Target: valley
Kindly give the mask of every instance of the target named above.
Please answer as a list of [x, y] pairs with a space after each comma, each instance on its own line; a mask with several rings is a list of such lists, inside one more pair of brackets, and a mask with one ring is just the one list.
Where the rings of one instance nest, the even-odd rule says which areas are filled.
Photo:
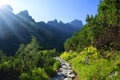
[[[43, 21], [37, 21], [30, 15], [31, 11], [25, 10], [19, 12], [15, 14], [13, 8], [9, 5], [4, 5], [0, 7], [0, 80], [120, 80], [120, 0], [100, 0], [99, 5], [96, 7], [98, 12], [94, 15], [89, 15], [91, 14], [86, 15], [86, 22], [83, 26], [82, 20], [78, 20], [78, 17], [72, 21], [66, 23], [61, 20], [54, 19], [47, 22]], [[55, 7], [47, 11], [49, 15], [46, 16], [46, 18], [53, 16], [53, 15], [53, 14], [49, 14], [53, 11], [55, 13], [61, 17], [66, 17], [66, 19], [72, 18], [71, 13], [75, 16], [79, 13], [78, 9], [92, 11], [93, 6], [95, 6], [94, 2], [90, 3], [92, 6], [80, 8], [80, 6], [84, 6], [84, 4], [79, 4], [83, 2], [78, 0], [70, 3], [66, 2], [66, 6], [62, 1], [62, 5], [57, 5], [61, 0], [55, 1], [56, 4], [53, 4], [52, 0], [48, 5], [46, 2], [43, 5], [41, 13], [44, 12], [44, 15], [47, 14], [44, 10], [49, 5], [49, 8]], [[82, 15], [79, 15], [83, 20], [83, 15], [88, 12], [81, 11]], [[42, 6], [35, 2], [36, 6]], [[38, 12], [42, 7], [37, 8]], [[35, 15], [39, 14], [36, 11]], [[32, 5], [28, 7], [33, 8]], [[74, 2], [75, 4], [71, 7], [70, 5], [73, 5]], [[72, 11], [68, 13], [68, 10]], [[56, 14], [54, 14], [54, 18], [55, 16], [56, 18]], [[88, 1], [84, 1], [86, 2], [87, 5]], [[67, 14], [69, 16], [64, 16]], [[40, 17], [41, 15], [37, 15]], [[37, 2], [42, 1], [40, 0]], [[69, 9], [67, 7], [68, 5]]]

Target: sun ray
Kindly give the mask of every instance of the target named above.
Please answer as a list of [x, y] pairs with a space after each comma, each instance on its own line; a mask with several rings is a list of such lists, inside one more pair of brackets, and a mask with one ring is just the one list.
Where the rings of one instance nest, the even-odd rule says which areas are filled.
[[0, 0], [0, 5], [10, 4], [10, 0]]
[[[24, 37], [18, 34], [20, 33], [16, 32], [15, 31], [13, 27], [14, 23], [13, 25], [12, 22], [11, 22], [7, 19], [6, 18], [4, 15], [4, 13], [11, 17], [11, 19], [13, 19], [18, 23], [23, 26], [20, 26], [26, 29], [27, 29], [27, 25], [23, 23], [16, 17], [14, 15], [10, 10], [5, 8], [6, 9], [1, 9], [3, 13], [0, 13], [1, 17], [5, 22], [5, 24], [9, 25], [7, 26], [9, 30], [10, 28], [10, 30], [19, 40], [24, 41], [23, 38]], [[16, 25], [16, 27], [17, 27], [17, 26]], [[28, 30], [29, 30], [29, 29], [28, 28]]]

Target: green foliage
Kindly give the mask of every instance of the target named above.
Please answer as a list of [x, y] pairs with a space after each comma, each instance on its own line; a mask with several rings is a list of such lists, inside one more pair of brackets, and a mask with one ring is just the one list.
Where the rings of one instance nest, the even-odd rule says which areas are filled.
[[98, 48], [104, 48], [106, 50], [114, 50], [112, 49], [116, 50], [120, 50], [120, 43], [119, 39], [120, 41], [120, 35], [119, 37], [120, 31], [120, 7], [117, 6], [120, 6], [120, 1], [118, 0], [103, 0], [99, 6], [98, 8], [98, 12], [97, 19], [98, 19], [100, 24], [104, 27], [102, 33], [103, 34], [101, 34], [96, 38], [95, 39], [95, 46]]
[[56, 50], [55, 49], [51, 50], [41, 50], [41, 48], [35, 37], [32, 37], [32, 39], [30, 43], [26, 45], [22, 44], [21, 43], [20, 47], [16, 53], [16, 55], [14, 56], [7, 56], [0, 51], [0, 79], [3, 80], [49, 80], [49, 78], [55, 74], [56, 74], [56, 71], [58, 67], [58, 64], [54, 58], [57, 54]]
[[0, 63], [4, 62], [6, 60], [6, 56], [1, 50], [0, 52]]
[[93, 45], [95, 40], [101, 33], [103, 29], [103, 26], [101, 25], [96, 17], [95, 15], [95, 17], [91, 16], [87, 16], [86, 20], [87, 22], [87, 24], [80, 30], [81, 31], [73, 35], [73, 37], [72, 37], [66, 41], [64, 46], [66, 51], [69, 50], [73, 50], [82, 51], [80, 50], [84, 49], [84, 47], [86, 47], [90, 45]]
[[[67, 61], [71, 62], [73, 69], [77, 72], [79, 80], [119, 80], [120, 78], [120, 28], [120, 1], [118, 0], [101, 0], [101, 2], [99, 6], [98, 7], [98, 12], [99, 13], [94, 16], [89, 16], [89, 14], [86, 18], [87, 23], [86, 24], [80, 31], [80, 32], [75, 33], [73, 37], [69, 38], [65, 43], [64, 46], [66, 51], [60, 56], [62, 58]], [[32, 37], [32, 39], [30, 43], [26, 45], [22, 44], [21, 43], [20, 47], [16, 53], [15, 57], [9, 57], [4, 54], [0, 50], [0, 79], [3, 80], [9, 80], [7, 79], [14, 80], [19, 80], [17, 79], [24, 80], [47, 80], [52, 76], [54, 75], [56, 70], [60, 67], [60, 63], [56, 61], [53, 57], [55, 57], [57, 53], [55, 49], [53, 50], [41, 50], [41, 48], [35, 37]]]
[[45, 67], [46, 72], [48, 76], [54, 76], [56, 74], [56, 70], [54, 69], [54, 65], [53, 67]]
[[[18, 80], [18, 78], [20, 74], [19, 70], [16, 68], [17, 64], [14, 58], [12, 57], [7, 57], [6, 55], [6, 59], [2, 62], [1, 61], [0, 68], [0, 76], [1, 80], [9, 80], [7, 79], [12, 80], [14, 80], [12, 79]], [[3, 55], [3, 57], [4, 57], [4, 56]]]
[[63, 55], [62, 53], [60, 57], [65, 60], [68, 61], [73, 58], [77, 56], [77, 52], [73, 52], [71, 49], [69, 52], [64, 52]]
[[[98, 14], [94, 15], [96, 16], [91, 16], [87, 15], [86, 21], [88, 22], [86, 24], [81, 31], [77, 33], [71, 38], [66, 41], [64, 46], [66, 51], [72, 50], [80, 52], [76, 57], [68, 58], [74, 53], [68, 53], [68, 55], [65, 51], [61, 56], [62, 58], [70, 62], [71, 63], [73, 68], [77, 72], [79, 80], [119, 80], [120, 78], [120, 39], [120, 0], [101, 0], [101, 1], [98, 7]], [[93, 46], [90, 46], [91, 45]], [[89, 46], [91, 47], [88, 47]]]
[[86, 47], [92, 45], [98, 48], [99, 49], [111, 50], [112, 49], [116, 50], [120, 50], [120, 21], [120, 1], [118, 0], [102, 0], [98, 7], [98, 14], [97, 14], [94, 16], [90, 15], [92, 16], [87, 15], [86, 19], [87, 23], [86, 24], [83, 28], [83, 29], [79, 30], [81, 31], [77, 33], [76, 34], [66, 41], [64, 46], [66, 51], [73, 50], [75, 50], [80, 51], [84, 49], [84, 47]]
[[119, 24], [120, 20], [120, 6], [119, 8], [120, 4], [120, 1], [118, 0], [103, 0], [99, 6], [98, 11], [98, 15], [101, 22], [101, 23], [105, 25], [105, 27], [109, 26], [110, 24], [111, 27], [120, 26], [120, 22]]
[[53, 66], [54, 69], [57, 70], [58, 70], [58, 69], [60, 66], [60, 62], [59, 61], [55, 61], [54, 65]]
[[[79, 53], [81, 54], [78, 54], [74, 57], [73, 57], [68, 60], [71, 64], [73, 69], [77, 72], [77, 77], [78, 75], [79, 80], [119, 80], [120, 76], [119, 77], [120, 71], [120, 52], [118, 51], [104, 51], [104, 54], [100, 54], [100, 53], [95, 47], [91, 46], [86, 48], [85, 48]], [[67, 57], [63, 57], [67, 54], [67, 56], [70, 55], [69, 56], [73, 53], [74, 55], [74, 52], [73, 52], [69, 55], [70, 54], [65, 53], [60, 56], [66, 60], [69, 58]]]
[[49, 78], [46, 73], [44, 69], [40, 68], [35, 68], [30, 72], [32, 73], [22, 73], [20, 77], [20, 80], [48, 80]]

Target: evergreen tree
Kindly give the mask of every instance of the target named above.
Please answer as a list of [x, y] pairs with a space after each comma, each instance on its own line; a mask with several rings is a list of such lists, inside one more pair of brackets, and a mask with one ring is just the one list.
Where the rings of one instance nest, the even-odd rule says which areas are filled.
[[111, 50], [112, 49], [116, 50], [120, 50], [120, 21], [120, 0], [101, 0], [99, 5], [98, 8], [98, 14], [97, 14], [94, 16], [90, 15], [92, 16], [87, 15], [86, 19], [87, 23], [86, 24], [83, 28], [83, 29], [79, 30], [81, 31], [77, 33], [71, 38], [66, 41], [65, 45], [64, 45], [66, 50], [70, 50], [70, 49], [74, 50], [78, 50], [79, 51], [83, 49], [83, 48], [88, 46], [91, 45], [92, 45], [98, 48], [99, 49]]

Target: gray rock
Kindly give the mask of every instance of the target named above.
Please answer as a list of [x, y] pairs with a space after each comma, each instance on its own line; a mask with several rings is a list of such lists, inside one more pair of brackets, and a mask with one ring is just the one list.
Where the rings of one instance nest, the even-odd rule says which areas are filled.
[[72, 80], [72, 78], [64, 78], [64, 80]]
[[69, 63], [65, 62], [65, 65], [69, 67], [71, 66]]
[[68, 69], [69, 70], [73, 69], [69, 66]]
[[74, 73], [74, 71], [72, 70], [68, 70], [69, 73]]
[[74, 78], [76, 76], [73, 70], [69, 70], [67, 74], [68, 77]]
[[71, 78], [75, 78], [76, 75], [72, 73], [73, 74], [67, 74], [67, 76]]
[[89, 60], [87, 56], [84, 61], [85, 64], [88, 64]]
[[67, 72], [61, 72], [62, 74], [67, 76]]
[[68, 67], [66, 65], [62, 65], [62, 68], [67, 69]]

